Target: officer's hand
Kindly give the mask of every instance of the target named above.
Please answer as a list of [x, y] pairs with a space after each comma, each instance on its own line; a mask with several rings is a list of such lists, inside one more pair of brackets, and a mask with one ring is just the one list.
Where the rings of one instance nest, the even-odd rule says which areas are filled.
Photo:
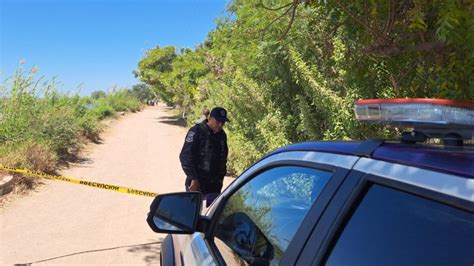
[[191, 191], [199, 191], [200, 187], [200, 184], [198, 179], [192, 179], [191, 182], [189, 189]]

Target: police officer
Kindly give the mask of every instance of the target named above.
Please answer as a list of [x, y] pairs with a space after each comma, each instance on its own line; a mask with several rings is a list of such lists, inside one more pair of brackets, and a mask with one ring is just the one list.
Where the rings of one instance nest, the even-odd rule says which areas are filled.
[[180, 154], [180, 159], [182, 167], [187, 177], [185, 184], [187, 191], [200, 191], [204, 194], [220, 193], [223, 185], [223, 179], [226, 173], [226, 167], [228, 152], [227, 140], [226, 135], [223, 129], [225, 122], [229, 121], [227, 117], [227, 111], [221, 107], [216, 107], [212, 109], [208, 118], [202, 122], [195, 125], [189, 130], [186, 136], [185, 141]]

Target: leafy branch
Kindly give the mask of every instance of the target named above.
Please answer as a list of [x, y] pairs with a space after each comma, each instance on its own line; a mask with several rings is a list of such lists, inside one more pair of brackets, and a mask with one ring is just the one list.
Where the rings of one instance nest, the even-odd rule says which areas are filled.
[[286, 8], [285, 12], [284, 12], [280, 15], [276, 17], [261, 30], [260, 29], [260, 33], [266, 32], [270, 27], [272, 25], [276, 22], [283, 18], [285, 16], [290, 13], [290, 19], [289, 23], [284, 32], [280, 37], [279, 39], [281, 40], [285, 38], [290, 30], [294, 22], [298, 5], [306, 1], [296, 0], [294, 0], [291, 2], [278, 7], [271, 7], [265, 6], [261, 1], [257, 6], [257, 7], [261, 7], [267, 10], [272, 11], [277, 11]]

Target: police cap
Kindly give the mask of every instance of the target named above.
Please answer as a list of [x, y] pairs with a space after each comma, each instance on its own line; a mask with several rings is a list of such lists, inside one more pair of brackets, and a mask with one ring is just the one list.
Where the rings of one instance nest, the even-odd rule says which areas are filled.
[[230, 121], [227, 117], [227, 113], [226, 109], [225, 109], [221, 107], [216, 107], [211, 110], [210, 116], [215, 118], [218, 121], [223, 123], [227, 122], [231, 122]]

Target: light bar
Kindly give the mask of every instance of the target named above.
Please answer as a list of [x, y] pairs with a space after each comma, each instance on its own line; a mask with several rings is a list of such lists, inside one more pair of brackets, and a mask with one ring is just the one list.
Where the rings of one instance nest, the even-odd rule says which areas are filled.
[[462, 102], [439, 99], [384, 99], [382, 100], [372, 99], [370, 100], [359, 100], [354, 103], [355, 114], [358, 120], [363, 121], [380, 122], [393, 123], [406, 127], [433, 126], [443, 128], [451, 128], [452, 126], [464, 128], [470, 128], [474, 129], [474, 102]]

